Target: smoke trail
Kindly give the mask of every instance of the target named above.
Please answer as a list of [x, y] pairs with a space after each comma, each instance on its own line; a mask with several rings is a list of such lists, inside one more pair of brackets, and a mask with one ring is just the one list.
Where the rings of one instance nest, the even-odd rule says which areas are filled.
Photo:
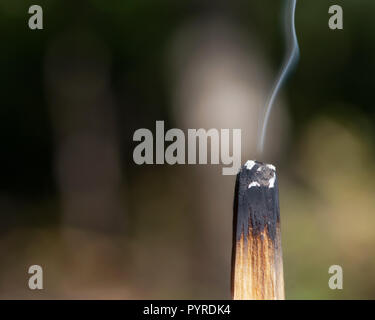
[[297, 64], [299, 55], [299, 50], [295, 27], [295, 16], [296, 4], [297, 0], [286, 0], [285, 16], [284, 26], [285, 24], [285, 36], [287, 44], [287, 52], [286, 57], [279, 75], [272, 91], [272, 93], [266, 105], [265, 114], [263, 121], [263, 126], [258, 126], [262, 129], [258, 139], [258, 153], [260, 156], [263, 152], [266, 133], [268, 123], [271, 111], [276, 98], [279, 91], [281, 87], [285, 81], [287, 77], [293, 69], [293, 67]]

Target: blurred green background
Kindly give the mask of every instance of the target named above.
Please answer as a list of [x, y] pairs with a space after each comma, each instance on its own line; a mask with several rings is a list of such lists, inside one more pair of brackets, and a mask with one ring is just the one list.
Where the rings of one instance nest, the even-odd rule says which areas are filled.
[[[0, 245], [2, 256], [0, 267], [0, 298], [226, 299], [230, 297], [230, 267], [232, 232], [232, 207], [235, 176], [221, 176], [221, 166], [201, 166], [135, 165], [132, 158], [134, 130], [147, 127], [154, 132], [156, 120], [165, 120], [167, 128], [242, 128], [242, 162], [254, 158], [258, 115], [266, 100], [284, 57], [282, 14], [283, 1], [113, 0], [109, 1], [1, 0], [0, 5], [0, 122], [1, 163], [0, 196]], [[296, 25], [301, 53], [299, 64], [281, 93], [273, 113], [263, 160], [278, 165], [286, 297], [290, 299], [375, 299], [375, 230], [375, 179], [374, 150], [375, 116], [373, 98], [375, 90], [375, 35], [373, 26], [375, 3], [371, 0], [349, 1], [299, 0], [297, 4]], [[328, 28], [328, 7], [334, 4], [343, 5], [345, 30], [333, 31]], [[36, 292], [28, 289], [28, 266], [40, 264], [44, 271], [44, 290]], [[336, 263], [344, 269], [344, 290], [330, 290], [328, 268]], [[28, 9], [34, 3], [43, 7], [44, 30], [30, 30]]]

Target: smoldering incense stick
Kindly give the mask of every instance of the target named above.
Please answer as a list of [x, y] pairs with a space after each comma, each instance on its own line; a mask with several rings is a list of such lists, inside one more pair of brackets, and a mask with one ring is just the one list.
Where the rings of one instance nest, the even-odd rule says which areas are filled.
[[254, 161], [248, 161], [241, 169], [237, 176], [235, 191], [234, 210], [234, 226], [232, 261], [232, 298], [241, 300], [256, 299], [285, 299], [284, 292], [283, 267], [280, 228], [278, 185], [275, 166]]

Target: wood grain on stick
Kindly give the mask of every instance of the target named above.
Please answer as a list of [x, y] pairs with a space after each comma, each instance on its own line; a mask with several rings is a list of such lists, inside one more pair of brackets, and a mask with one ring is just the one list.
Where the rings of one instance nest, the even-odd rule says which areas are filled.
[[284, 293], [283, 267], [281, 243], [278, 186], [275, 167], [255, 161], [248, 161], [241, 169], [237, 176], [234, 205], [234, 228], [232, 262], [232, 298], [237, 300], [277, 300], [285, 298]]

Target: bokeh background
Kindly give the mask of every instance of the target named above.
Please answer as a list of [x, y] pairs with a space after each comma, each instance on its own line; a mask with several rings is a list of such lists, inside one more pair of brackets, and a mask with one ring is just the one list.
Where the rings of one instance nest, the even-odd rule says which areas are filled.
[[[284, 56], [282, 16], [283, 1], [114, 0], [108, 1], [0, 0], [0, 144], [1, 148], [0, 169], [0, 298], [41, 298], [166, 299], [230, 299], [230, 268], [232, 229], [232, 206], [235, 177], [221, 175], [222, 165], [193, 166], [135, 165], [132, 158], [134, 130], [146, 127], [155, 132], [155, 120], [164, 120], [167, 128], [242, 128], [242, 162], [254, 158], [259, 113], [268, 96]], [[296, 26], [301, 51], [300, 62], [279, 97], [273, 112], [264, 155], [259, 159], [278, 165], [286, 293], [287, 299], [375, 299], [375, 168], [374, 159], [375, 113], [374, 105], [375, 79], [375, 35], [373, 27], [375, 4], [373, 0], [350, 1], [298, 0]], [[333, 31], [328, 28], [328, 7], [334, 4], [342, 5], [344, 10], [344, 31]], [[44, 291], [28, 290], [28, 267], [33, 264], [42, 265], [44, 272]], [[44, 12], [44, 30], [28, 29], [28, 7], [33, 4], [41, 5]], [[334, 264], [342, 265], [344, 272], [344, 290], [330, 290], [328, 268]]]

